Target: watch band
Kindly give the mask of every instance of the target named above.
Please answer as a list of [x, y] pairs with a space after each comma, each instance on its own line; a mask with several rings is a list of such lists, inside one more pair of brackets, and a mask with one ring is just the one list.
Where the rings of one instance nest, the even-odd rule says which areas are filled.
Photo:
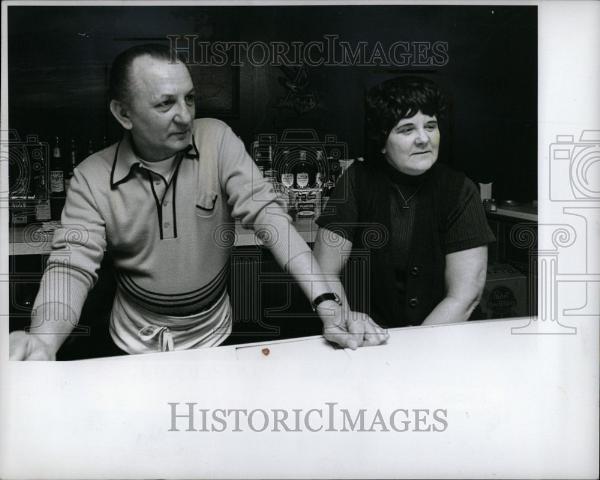
[[311, 302], [311, 306], [314, 312], [315, 311], [317, 310], [318, 305], [325, 301], [332, 300], [341, 306], [342, 302], [340, 298], [336, 293], [332, 292], [327, 292], [318, 296]]

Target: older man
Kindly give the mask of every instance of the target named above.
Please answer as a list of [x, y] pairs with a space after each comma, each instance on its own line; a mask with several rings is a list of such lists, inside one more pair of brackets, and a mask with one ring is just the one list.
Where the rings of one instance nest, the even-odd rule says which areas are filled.
[[75, 170], [61, 220], [63, 226], [55, 232], [53, 247], [35, 304], [31, 332], [12, 332], [10, 349], [12, 359], [52, 359], [79, 319], [86, 296], [97, 280], [97, 274], [105, 249], [111, 252], [117, 274], [117, 288], [111, 312], [110, 333], [116, 347], [129, 354], [215, 346], [220, 344], [230, 335], [232, 322], [227, 288], [229, 255], [233, 244], [233, 218], [257, 232], [278, 262], [296, 278], [324, 322], [324, 335], [328, 340], [350, 348], [381, 343], [388, 335], [367, 317], [343, 307], [345, 299], [333, 293], [336, 289], [325, 281], [308, 247], [295, 230], [268, 182], [263, 179], [239, 140], [227, 125], [215, 119], [195, 119], [194, 87], [187, 67], [179, 61], [172, 61], [170, 49], [156, 45], [142, 45], [123, 52], [114, 60], [110, 81], [111, 111], [125, 131], [122, 141], [87, 158]]

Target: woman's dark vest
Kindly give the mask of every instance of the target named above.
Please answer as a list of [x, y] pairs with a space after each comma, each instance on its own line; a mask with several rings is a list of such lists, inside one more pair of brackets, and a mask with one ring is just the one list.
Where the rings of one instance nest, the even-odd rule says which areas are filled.
[[402, 303], [395, 287], [395, 275], [391, 252], [391, 211], [390, 204], [393, 184], [389, 174], [384, 168], [361, 164], [356, 164], [355, 181], [360, 226], [354, 238], [353, 251], [369, 259], [370, 314], [375, 321], [386, 327], [420, 325], [434, 308], [445, 296], [445, 255], [443, 249], [443, 239], [453, 209], [457, 204], [465, 176], [437, 162], [425, 175], [424, 180], [418, 192], [418, 202], [410, 208], [416, 208], [414, 226], [410, 242], [406, 274], [406, 301]]

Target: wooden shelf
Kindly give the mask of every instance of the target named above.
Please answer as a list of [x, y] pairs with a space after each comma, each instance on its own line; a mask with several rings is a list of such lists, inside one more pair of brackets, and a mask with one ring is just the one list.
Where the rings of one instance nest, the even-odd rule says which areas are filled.
[[515, 219], [526, 220], [530, 221], [537, 222], [538, 215], [537, 206], [529, 204], [523, 204], [525, 205], [513, 206], [505, 206], [503, 205], [498, 207], [496, 212], [486, 212], [491, 216], [500, 216], [509, 217]]

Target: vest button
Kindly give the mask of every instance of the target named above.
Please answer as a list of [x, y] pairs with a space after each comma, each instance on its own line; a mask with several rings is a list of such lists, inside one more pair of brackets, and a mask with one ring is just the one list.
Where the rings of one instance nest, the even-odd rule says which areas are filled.
[[408, 301], [408, 305], [412, 308], [415, 308], [418, 304], [419, 302], [417, 298], [412, 298]]
[[410, 270], [410, 275], [414, 277], [418, 276], [420, 272], [419, 267], [415, 266], [413, 266]]

